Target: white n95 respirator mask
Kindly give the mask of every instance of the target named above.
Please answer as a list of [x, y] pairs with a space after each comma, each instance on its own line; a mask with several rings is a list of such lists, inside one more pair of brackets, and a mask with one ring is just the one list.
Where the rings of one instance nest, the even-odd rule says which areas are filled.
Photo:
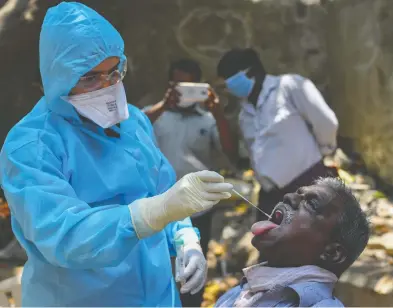
[[79, 114], [89, 119], [103, 128], [108, 128], [121, 122], [128, 119], [129, 115], [127, 101], [124, 87], [122, 82], [119, 82], [114, 85], [94, 91], [86, 93], [63, 97], [63, 99], [75, 107]]

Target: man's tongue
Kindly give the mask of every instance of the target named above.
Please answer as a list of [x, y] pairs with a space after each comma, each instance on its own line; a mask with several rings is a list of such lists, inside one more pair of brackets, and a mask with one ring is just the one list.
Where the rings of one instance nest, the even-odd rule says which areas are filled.
[[261, 221], [256, 223], [251, 227], [251, 232], [255, 235], [261, 235], [279, 226], [270, 221]]

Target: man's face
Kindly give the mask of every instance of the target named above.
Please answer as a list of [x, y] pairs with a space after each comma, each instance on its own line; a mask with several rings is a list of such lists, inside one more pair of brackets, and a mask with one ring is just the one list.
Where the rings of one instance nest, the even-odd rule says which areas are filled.
[[255, 236], [252, 241], [253, 245], [258, 249], [263, 259], [268, 262], [268, 266], [279, 267], [287, 267], [309, 265], [316, 265], [321, 262], [321, 255], [325, 252], [327, 245], [334, 244], [331, 238], [333, 228], [335, 227], [342, 212], [342, 203], [340, 199], [330, 187], [323, 185], [313, 185], [299, 189], [296, 193], [286, 194], [282, 202], [278, 203], [273, 212], [271, 221], [256, 222], [251, 229]]
[[181, 70], [175, 69], [172, 74], [172, 79], [171, 81], [176, 83], [181, 82], [196, 82], [195, 78], [192, 74], [185, 72]]

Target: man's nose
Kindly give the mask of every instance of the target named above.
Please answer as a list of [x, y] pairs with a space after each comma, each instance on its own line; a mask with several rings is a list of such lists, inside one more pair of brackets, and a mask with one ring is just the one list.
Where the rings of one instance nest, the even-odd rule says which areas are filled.
[[283, 202], [289, 205], [294, 209], [296, 209], [298, 208], [301, 201], [301, 196], [295, 193], [289, 193], [284, 195]]

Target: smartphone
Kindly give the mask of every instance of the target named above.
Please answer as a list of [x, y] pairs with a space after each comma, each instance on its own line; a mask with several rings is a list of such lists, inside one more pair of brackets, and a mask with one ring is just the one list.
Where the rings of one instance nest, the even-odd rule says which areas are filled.
[[176, 85], [176, 90], [181, 94], [180, 101], [178, 105], [179, 107], [186, 108], [191, 106], [196, 103], [201, 103], [208, 99], [210, 85], [207, 83], [195, 83], [185, 82], [181, 82]]

